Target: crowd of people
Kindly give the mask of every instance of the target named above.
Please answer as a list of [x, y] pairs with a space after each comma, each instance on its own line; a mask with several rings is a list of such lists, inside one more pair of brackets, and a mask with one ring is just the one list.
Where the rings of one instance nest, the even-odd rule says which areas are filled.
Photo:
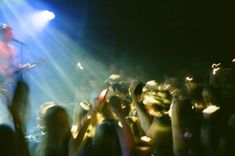
[[[37, 119], [39, 132], [38, 136], [27, 136], [27, 110], [29, 106], [29, 97], [30, 90], [26, 82], [21, 79], [16, 79], [13, 95], [7, 102], [6, 106], [11, 118], [13, 126], [6, 124], [0, 124], [0, 155], [7, 156], [91, 156], [95, 155], [101, 156], [204, 156], [235, 156], [235, 151], [233, 148], [235, 141], [235, 66], [234, 60], [226, 64], [213, 64], [208, 74], [208, 78], [202, 81], [197, 78], [197, 73], [183, 77], [168, 77], [162, 81], [152, 80], [146, 81], [135, 79], [130, 80], [127, 75], [112, 74], [105, 81], [104, 87], [96, 97], [91, 102], [86, 99], [76, 102], [72, 113], [64, 106], [58, 103], [51, 101], [43, 103], [40, 108]], [[4, 95], [7, 93], [4, 89]]]

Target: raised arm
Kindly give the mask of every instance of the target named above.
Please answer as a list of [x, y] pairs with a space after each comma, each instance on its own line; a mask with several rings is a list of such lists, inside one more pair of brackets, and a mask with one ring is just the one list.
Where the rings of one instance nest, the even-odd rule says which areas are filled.
[[29, 90], [28, 86], [25, 82], [21, 81], [20, 80], [17, 84], [12, 102], [9, 106], [9, 110], [12, 116], [15, 129], [15, 131], [18, 143], [17, 141], [17, 143], [19, 147], [19, 152], [21, 152], [17, 154], [20, 156], [29, 156], [29, 151], [25, 138], [25, 133], [24, 135], [25, 127], [25, 120], [24, 122], [25, 114], [25, 110], [27, 109], [28, 101], [28, 94]]
[[76, 138], [72, 139], [70, 142], [71, 151], [68, 153], [70, 153], [69, 155], [71, 156], [77, 153], [80, 149], [83, 139], [88, 128], [94, 118], [95, 118], [97, 111], [99, 111], [102, 107], [105, 101], [106, 96], [108, 92], [108, 89], [104, 90], [103, 90], [99, 96], [98, 102], [96, 104], [86, 115], [82, 121], [82, 122], [81, 126], [77, 129], [78, 135], [77, 134]]
[[119, 121], [119, 127], [121, 128], [117, 129], [117, 131], [118, 137], [120, 142], [122, 153], [123, 156], [134, 156], [135, 154], [135, 144], [134, 137], [133, 135], [130, 127], [126, 120], [126, 119], [122, 111], [121, 106], [121, 102], [120, 98], [116, 96], [111, 96], [109, 100], [109, 103], [112, 113], [114, 113], [115, 118]]
[[144, 107], [144, 105], [143, 105], [141, 100], [140, 100], [142, 92], [142, 87], [143, 89], [144, 84], [140, 82], [140, 83], [133, 82], [130, 87], [130, 89], [129, 87], [130, 93], [133, 101], [133, 105], [134, 104], [136, 108], [137, 114], [139, 118], [141, 126], [145, 133], [147, 134], [150, 127], [152, 123], [152, 119], [153, 119], [148, 113]]

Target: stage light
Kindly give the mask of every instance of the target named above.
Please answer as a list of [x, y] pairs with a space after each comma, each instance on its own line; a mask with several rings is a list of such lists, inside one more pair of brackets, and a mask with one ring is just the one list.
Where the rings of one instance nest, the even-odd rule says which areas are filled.
[[45, 19], [50, 20], [54, 19], [55, 18], [55, 14], [53, 12], [46, 10], [41, 12], [41, 17], [42, 15]]
[[42, 27], [46, 25], [49, 21], [55, 18], [55, 14], [52, 12], [47, 10], [43, 10], [43, 11], [38, 12], [33, 15], [33, 19], [31, 20], [33, 20], [33, 24], [38, 27]]

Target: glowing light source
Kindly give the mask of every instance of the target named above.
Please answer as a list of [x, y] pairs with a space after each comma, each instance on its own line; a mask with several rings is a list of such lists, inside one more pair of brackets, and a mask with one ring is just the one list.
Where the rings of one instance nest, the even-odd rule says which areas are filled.
[[46, 10], [44, 11], [42, 11], [41, 15], [42, 13], [42, 17], [43, 15], [46, 19], [51, 20], [55, 18], [55, 14], [53, 12]]
[[32, 18], [33, 24], [37, 27], [42, 27], [46, 25], [49, 21], [55, 18], [55, 14], [53, 12], [46, 10], [42, 11], [41, 11], [34, 14]]

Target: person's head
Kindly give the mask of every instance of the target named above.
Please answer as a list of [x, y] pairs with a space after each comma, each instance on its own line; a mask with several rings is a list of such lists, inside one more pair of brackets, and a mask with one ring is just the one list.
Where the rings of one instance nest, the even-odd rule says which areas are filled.
[[51, 107], [55, 105], [57, 105], [57, 103], [53, 101], [48, 101], [44, 103], [40, 106], [38, 113], [37, 111], [37, 127], [40, 128], [41, 131], [44, 132], [45, 132], [45, 127], [44, 118], [47, 110]]
[[193, 91], [200, 86], [200, 84], [198, 80], [196, 80], [198, 79], [192, 76], [186, 76], [185, 79], [185, 84], [188, 92], [192, 92]]
[[203, 100], [202, 93], [205, 86], [205, 84], [204, 84], [202, 79], [198, 76], [194, 74], [190, 75], [189, 75], [185, 77], [185, 85], [186, 93], [192, 101], [194, 103], [201, 103], [202, 105]]
[[146, 109], [150, 115], [156, 117], [160, 117], [167, 113], [170, 107], [171, 102], [172, 98], [172, 97], [168, 91], [160, 90], [158, 91], [149, 91], [144, 94], [143, 103]]
[[54, 155], [63, 156], [68, 154], [68, 144], [72, 134], [71, 133], [70, 119], [68, 114], [65, 109], [61, 106], [58, 105], [54, 105], [47, 109], [43, 118], [43, 122], [45, 126], [45, 133], [42, 137], [42, 139], [40, 143], [37, 147], [37, 151], [38, 155], [44, 156], [47, 155]]
[[233, 103], [235, 102], [234, 98], [235, 94], [235, 71], [233, 67], [233, 66], [226, 65], [222, 64], [213, 64], [212, 67], [212, 72], [210, 75], [208, 84], [210, 88], [211, 91], [212, 89], [215, 95], [218, 100], [218, 103]]
[[82, 101], [78, 104], [76, 106], [74, 110], [74, 123], [79, 125], [77, 126], [80, 127], [83, 120], [87, 114], [90, 109], [91, 109], [91, 104], [84, 100]]
[[8, 42], [12, 41], [14, 37], [13, 36], [13, 31], [11, 27], [5, 24], [1, 24], [0, 27], [0, 40], [5, 41], [3, 42]]
[[10, 155], [13, 156], [17, 155], [16, 146], [17, 145], [16, 142], [15, 134], [13, 130], [9, 126], [5, 125], [1, 124], [3, 125], [0, 125], [0, 155], [4, 155], [6, 156]]
[[109, 99], [109, 105], [110, 105], [112, 109], [114, 109], [120, 113], [123, 117], [125, 117], [129, 115], [130, 108], [130, 104], [129, 103], [125, 103], [120, 97], [113, 95], [115, 96], [111, 96]]
[[70, 122], [70, 118], [68, 114], [65, 109], [61, 106], [57, 105], [55, 105], [51, 107], [46, 111], [44, 118], [45, 129], [46, 133], [54, 135], [60, 135], [60, 137], [62, 137], [70, 133], [70, 129], [71, 127]]
[[170, 78], [166, 78], [164, 81], [163, 86], [164, 90], [168, 90], [172, 95], [175, 94], [176, 90], [180, 89], [182, 88], [182, 84], [181, 83], [177, 77], [168, 77]]

